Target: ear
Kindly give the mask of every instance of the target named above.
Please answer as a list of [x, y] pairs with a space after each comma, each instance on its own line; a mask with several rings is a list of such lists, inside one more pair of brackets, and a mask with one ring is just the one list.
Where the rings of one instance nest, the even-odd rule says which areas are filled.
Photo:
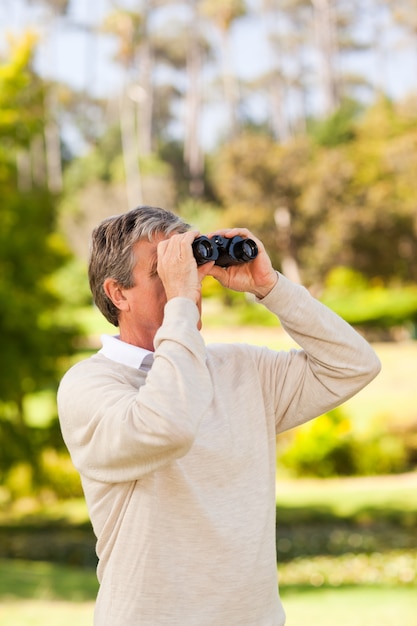
[[103, 284], [103, 290], [107, 296], [120, 311], [125, 311], [129, 309], [129, 304], [128, 300], [125, 296], [124, 290], [117, 281], [111, 278], [106, 278]]

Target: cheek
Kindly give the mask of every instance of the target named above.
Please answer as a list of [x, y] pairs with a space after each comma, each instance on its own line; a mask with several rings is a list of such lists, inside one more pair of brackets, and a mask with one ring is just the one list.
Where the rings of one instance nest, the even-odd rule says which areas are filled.
[[153, 286], [153, 300], [155, 304], [161, 307], [165, 305], [167, 300], [165, 290], [161, 281], [158, 278], [158, 282], [157, 284]]
[[157, 285], [155, 290], [158, 298], [161, 299], [165, 299], [166, 301], [166, 294], [165, 289], [161, 280], [158, 277], [158, 280]]

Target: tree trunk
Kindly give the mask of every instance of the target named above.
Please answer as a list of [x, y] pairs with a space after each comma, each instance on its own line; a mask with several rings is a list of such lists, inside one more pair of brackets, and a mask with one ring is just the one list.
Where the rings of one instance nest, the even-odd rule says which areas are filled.
[[152, 80], [153, 57], [150, 42], [146, 39], [141, 46], [139, 57], [140, 75], [139, 97], [137, 99], [137, 119], [138, 143], [140, 154], [145, 155], [151, 154], [153, 147], [152, 143], [153, 117], [154, 90]]
[[324, 116], [329, 116], [334, 112], [339, 103], [339, 92], [337, 72], [335, 68], [338, 50], [335, 18], [334, 11], [334, 0], [311, 0], [314, 10], [314, 20], [317, 46], [320, 53], [320, 79], [323, 96], [323, 110]]
[[23, 149], [18, 152], [16, 157], [17, 177], [17, 183], [19, 192], [26, 192], [32, 190], [32, 186], [31, 163], [30, 154], [27, 150], [23, 150]]
[[285, 100], [287, 88], [286, 81], [284, 76], [282, 58], [282, 49], [280, 37], [280, 20], [279, 9], [267, 10], [269, 6], [264, 6], [264, 20], [269, 38], [270, 42], [270, 54], [272, 61], [273, 72], [271, 77], [269, 89], [269, 95], [271, 106], [271, 128], [274, 136], [278, 141], [283, 142], [287, 141], [291, 134], [290, 127], [285, 105]]
[[48, 190], [53, 193], [58, 193], [62, 191], [63, 180], [62, 179], [62, 168], [61, 157], [60, 140], [59, 127], [55, 121], [51, 120], [46, 125], [44, 133], [45, 138], [46, 163]]
[[143, 199], [141, 179], [139, 164], [139, 156], [136, 138], [135, 117], [134, 102], [125, 94], [121, 94], [119, 103], [120, 128], [125, 172], [127, 204], [129, 209], [133, 208], [143, 203]]
[[230, 134], [232, 137], [236, 136], [238, 129], [238, 103], [239, 103], [237, 79], [232, 70], [229, 30], [221, 30], [221, 41], [223, 64], [223, 68], [222, 75], [224, 95], [228, 111], [230, 130]]
[[36, 187], [45, 187], [47, 179], [46, 173], [46, 169], [45, 146], [42, 134], [35, 136], [31, 143], [30, 149], [32, 169], [32, 178]]
[[202, 53], [199, 41], [199, 20], [195, 5], [191, 0], [190, 4], [193, 12], [190, 27], [190, 32], [189, 43], [187, 53], [187, 64], [188, 88], [186, 93], [185, 116], [184, 158], [190, 178], [189, 189], [192, 196], [202, 196], [204, 189], [204, 157], [199, 135], [199, 124], [201, 112], [201, 106], [202, 98], [200, 78], [202, 71]]
[[301, 279], [297, 261], [292, 251], [291, 238], [291, 214], [287, 207], [280, 207], [275, 210], [274, 217], [277, 233], [277, 241], [281, 254], [281, 267], [283, 275], [284, 275], [292, 281], [298, 284], [301, 284]]

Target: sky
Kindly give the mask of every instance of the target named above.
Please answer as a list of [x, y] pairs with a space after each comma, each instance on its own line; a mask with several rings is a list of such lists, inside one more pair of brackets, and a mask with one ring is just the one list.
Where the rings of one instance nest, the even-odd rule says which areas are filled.
[[[115, 49], [115, 42], [109, 37], [89, 38], [86, 26], [99, 23], [109, 8], [110, 0], [72, 0], [70, 14], [73, 25], [69, 26], [58, 20], [51, 32], [48, 23], [42, 22], [34, 8], [28, 11], [23, 0], [0, 0], [0, 55], [6, 51], [6, 32], [18, 33], [31, 26], [42, 35], [48, 30], [51, 34], [40, 48], [36, 60], [36, 66], [41, 75], [66, 82], [80, 90], [87, 89], [92, 93], [101, 97], [113, 97], [122, 86], [122, 74], [112, 59]], [[232, 32], [232, 48], [233, 66], [240, 76], [248, 78], [259, 74], [261, 68], [267, 68], [270, 57], [266, 40], [262, 35], [262, 26], [259, 14], [255, 11], [251, 16], [240, 21], [239, 27]], [[417, 88], [417, 52], [412, 53], [410, 44], [392, 30], [385, 37], [389, 52], [384, 60], [384, 85], [388, 85], [390, 96], [400, 97]], [[202, 134], [203, 143], [208, 147], [214, 136], [213, 128], [222, 126], [222, 104], [214, 103], [206, 111]], [[367, 75], [377, 80], [376, 72], [380, 66], [372, 56], [353, 55], [347, 62], [352, 70], [362, 70], [365, 66]], [[364, 29], [372, 29], [373, 25], [367, 21], [364, 12]], [[255, 100], [253, 104], [254, 108], [263, 106]], [[256, 6], [255, 0], [249, 0], [252, 7]], [[81, 31], [79, 25], [85, 25]]]
[[[93, 49], [92, 44], [85, 32], [80, 31], [76, 27], [70, 28], [62, 22], [55, 24], [48, 46], [42, 50], [37, 59], [37, 67], [43, 75], [68, 81], [72, 86], [82, 89], [87, 85], [94, 92], [99, 95], [110, 93], [121, 84], [120, 72], [111, 59], [116, 46], [110, 37], [100, 39], [97, 49]], [[245, 75], [258, 71], [266, 52], [265, 47], [256, 37], [256, 19], [253, 18], [241, 26], [240, 41], [234, 42], [234, 65]], [[0, 49], [4, 48], [4, 35], [6, 31], [17, 32], [32, 24], [35, 29], [42, 32], [48, 25], [39, 22], [39, 14], [33, 10], [28, 12], [22, 0], [0, 0], [0, 33], [3, 44]], [[96, 0], [89, 2], [82, 0], [72, 0], [70, 15], [74, 24], [98, 24], [110, 6], [109, 0]], [[88, 73], [86, 59], [91, 54], [95, 55], [96, 63], [94, 80]], [[252, 53], [256, 44], [257, 54]]]
[[[0, 0], [0, 55], [7, 49], [6, 36], [8, 32], [15, 34], [30, 26], [43, 37], [44, 32], [50, 32], [47, 41], [39, 48], [35, 61], [35, 66], [42, 76], [66, 82], [78, 90], [88, 89], [91, 94], [101, 97], [113, 97], [123, 85], [123, 74], [113, 60], [116, 45], [111, 37], [88, 38], [87, 29], [81, 30], [75, 26], [78, 24], [90, 25], [98, 24], [109, 9], [110, 2], [106, 0], [96, 0], [89, 2], [82, 0], [72, 0], [70, 7], [70, 16], [74, 26], [70, 27], [62, 19], [55, 22], [53, 30], [49, 28], [49, 24], [41, 21], [39, 13], [32, 8], [29, 12], [23, 0]], [[240, 37], [233, 41], [233, 55], [234, 65], [242, 76], [255, 75], [263, 64], [267, 55], [265, 43], [257, 38], [256, 17], [245, 21], [239, 30]], [[217, 134], [214, 129], [221, 131], [224, 108], [221, 102], [215, 102], [206, 108], [202, 131], [202, 141], [207, 149], [211, 148]], [[77, 142], [76, 136], [67, 138], [71, 142]], [[252, 53], [256, 47], [257, 54]]]

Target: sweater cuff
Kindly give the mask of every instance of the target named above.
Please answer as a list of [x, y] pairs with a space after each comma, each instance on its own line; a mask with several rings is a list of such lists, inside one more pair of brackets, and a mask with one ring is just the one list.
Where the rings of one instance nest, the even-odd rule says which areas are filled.
[[190, 322], [192, 325], [197, 324], [200, 316], [197, 305], [189, 298], [181, 297], [176, 297], [167, 301], [164, 311], [166, 319], [176, 318], [176, 321], [179, 317]]
[[[156, 333], [154, 341], [155, 350], [161, 342], [166, 339], [170, 339], [187, 345], [196, 341], [196, 336], [201, 336], [197, 328], [200, 317], [200, 313], [196, 304], [190, 299], [182, 297], [176, 297], [171, 299], [165, 304], [163, 324]], [[201, 337], [199, 341], [202, 342]]]
[[294, 317], [300, 303], [303, 302], [306, 296], [311, 297], [311, 296], [306, 288], [291, 281], [282, 274], [277, 272], [279, 278], [272, 290], [263, 298], [256, 298], [256, 302], [260, 303], [273, 312], [283, 318], [290, 316]]

